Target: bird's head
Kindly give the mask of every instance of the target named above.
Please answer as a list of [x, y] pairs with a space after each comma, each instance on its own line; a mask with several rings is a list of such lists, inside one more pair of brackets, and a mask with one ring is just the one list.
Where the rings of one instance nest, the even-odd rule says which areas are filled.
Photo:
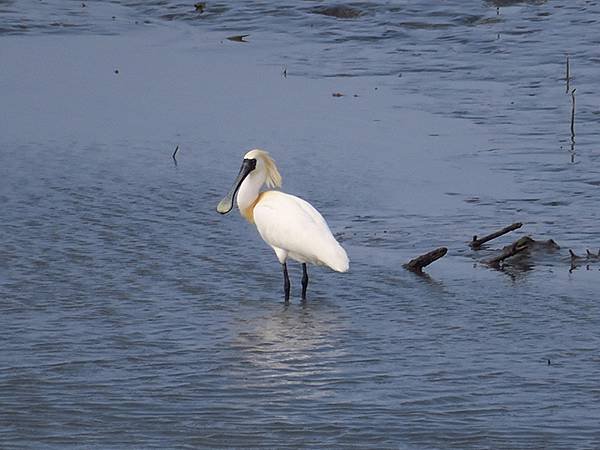
[[228, 193], [219, 203], [217, 207], [217, 211], [222, 214], [228, 213], [233, 207], [234, 197], [244, 182], [250, 181], [259, 187], [265, 184], [270, 188], [277, 187], [281, 187], [282, 179], [274, 161], [266, 151], [258, 149], [253, 149], [244, 155], [243, 162], [237, 177]]

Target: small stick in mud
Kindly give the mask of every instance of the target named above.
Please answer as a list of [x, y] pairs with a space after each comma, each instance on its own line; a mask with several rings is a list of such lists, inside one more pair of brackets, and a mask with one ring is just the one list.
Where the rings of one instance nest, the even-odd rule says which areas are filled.
[[566, 92], [568, 95], [570, 88], [570, 69], [569, 56], [567, 53], [566, 58], [566, 74], [565, 78], [566, 82]]
[[417, 273], [421, 273], [423, 268], [446, 255], [448, 249], [445, 247], [441, 247], [436, 249], [418, 257], [411, 260], [407, 263], [402, 266], [406, 269]]
[[572, 103], [571, 124], [571, 136], [572, 142], [574, 142], [575, 134], [574, 126], [575, 116], [575, 93], [576, 89], [571, 90]]
[[177, 166], [177, 162], [176, 155], [178, 151], [179, 147], [178, 145], [177, 145], [174, 152], [173, 151], [172, 157], [174, 161], [175, 166]]
[[497, 256], [488, 261], [487, 260], [487, 264], [493, 267], [499, 266], [500, 262], [521, 252], [529, 248], [529, 244], [534, 241], [530, 237], [526, 236], [516, 241], [512, 244], [504, 247], [501, 253]]
[[248, 41], [244, 40], [250, 35], [248, 34], [244, 34], [246, 35], [236, 35], [227, 37], [226, 39], [230, 40], [230, 41], [247, 43]]
[[523, 225], [521, 222], [517, 222], [498, 231], [490, 234], [479, 239], [478, 239], [476, 235], [474, 236], [472, 241], [470, 244], [471, 248], [475, 249], [479, 249], [483, 244], [487, 242], [510, 232], [519, 228]]

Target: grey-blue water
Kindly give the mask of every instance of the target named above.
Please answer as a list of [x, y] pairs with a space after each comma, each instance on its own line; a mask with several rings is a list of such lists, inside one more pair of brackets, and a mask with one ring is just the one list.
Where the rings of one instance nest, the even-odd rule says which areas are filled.
[[[599, 215], [600, 173], [600, 3], [595, 1], [402, 1], [352, 2], [332, 11], [330, 2], [209, 2], [200, 14], [189, 1], [24, 1], [0, 1], [0, 448], [394, 448], [409, 449], [600, 448], [600, 260], [581, 260], [572, 268], [568, 248], [580, 255], [600, 247]], [[307, 302], [300, 302], [300, 267], [291, 263], [292, 302], [284, 305], [281, 270], [273, 252], [235, 211], [222, 217], [214, 209], [236, 176], [243, 154], [253, 146], [268, 149], [279, 164], [285, 190], [311, 201], [323, 214], [352, 259], [347, 275], [312, 267]], [[481, 262], [524, 234], [557, 241], [562, 249], [516, 257], [498, 271]], [[401, 268], [408, 259], [444, 244], [449, 253], [420, 277]], [[468, 248], [469, 239], [519, 220], [524, 227], [476, 252]], [[572, 89], [576, 89], [575, 137], [570, 132]], [[565, 78], [567, 53], [570, 61], [569, 95]], [[225, 39], [247, 33], [246, 44]], [[177, 166], [170, 157], [178, 144]]]

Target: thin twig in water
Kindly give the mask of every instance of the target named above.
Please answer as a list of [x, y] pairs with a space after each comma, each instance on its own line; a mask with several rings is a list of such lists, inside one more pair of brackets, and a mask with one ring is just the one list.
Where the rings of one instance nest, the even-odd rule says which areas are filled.
[[177, 162], [176, 155], [179, 149], [179, 146], [177, 145], [172, 155], [172, 157], [174, 161], [175, 166], [177, 166]]

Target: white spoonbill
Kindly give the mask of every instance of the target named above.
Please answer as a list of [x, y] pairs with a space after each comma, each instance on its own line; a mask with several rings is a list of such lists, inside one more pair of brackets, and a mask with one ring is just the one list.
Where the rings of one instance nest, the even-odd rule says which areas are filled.
[[222, 214], [228, 213], [233, 207], [234, 198], [237, 193], [237, 204], [242, 216], [251, 223], [255, 224], [261, 237], [275, 252], [283, 267], [285, 302], [289, 301], [290, 285], [286, 261], [290, 258], [302, 263], [303, 272], [302, 285], [302, 299], [306, 300], [306, 290], [308, 282], [307, 263], [327, 266], [338, 272], [346, 272], [349, 267], [349, 260], [345, 251], [333, 236], [324, 218], [311, 204], [298, 197], [274, 190], [259, 191], [265, 183], [269, 188], [281, 187], [281, 176], [273, 160], [265, 150], [254, 149], [248, 152], [244, 157], [240, 171], [230, 191], [217, 206], [217, 211]]

